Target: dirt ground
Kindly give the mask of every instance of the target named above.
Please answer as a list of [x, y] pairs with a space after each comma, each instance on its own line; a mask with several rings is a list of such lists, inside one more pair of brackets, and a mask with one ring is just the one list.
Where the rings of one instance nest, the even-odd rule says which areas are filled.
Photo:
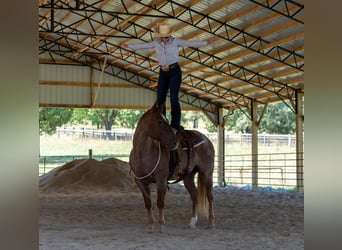
[[[40, 191], [39, 250], [96, 250], [119, 249], [289, 249], [304, 249], [304, 193], [292, 193], [246, 190], [234, 188], [214, 188], [215, 229], [207, 229], [207, 219], [200, 216], [197, 228], [193, 229], [186, 227], [190, 221], [191, 203], [190, 197], [184, 187], [178, 184], [171, 185], [166, 197], [165, 217], [166, 223], [164, 231], [150, 233], [145, 230], [147, 218], [142, 196], [135, 186], [124, 162], [112, 159], [99, 162], [92, 160], [76, 161], [62, 166], [40, 178]], [[157, 216], [155, 187], [152, 185], [154, 211]]]

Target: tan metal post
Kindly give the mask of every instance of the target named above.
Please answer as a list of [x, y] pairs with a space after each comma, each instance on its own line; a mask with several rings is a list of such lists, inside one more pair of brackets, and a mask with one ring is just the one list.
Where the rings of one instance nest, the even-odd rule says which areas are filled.
[[296, 182], [297, 190], [298, 192], [302, 192], [304, 191], [303, 170], [303, 139], [303, 120], [304, 122], [303, 105], [302, 101], [303, 99], [304, 93], [300, 92], [297, 92], [296, 95]]
[[258, 121], [257, 106], [257, 102], [253, 101], [252, 104], [251, 116], [252, 116], [252, 142], [252, 185], [253, 189], [257, 189], [258, 185]]
[[219, 187], [223, 186], [224, 182], [224, 177], [225, 179], [224, 172], [225, 165], [224, 162], [224, 157], [225, 153], [224, 146], [224, 127], [223, 110], [224, 109], [220, 108], [218, 110], [218, 135], [217, 154], [216, 154], [218, 158], [218, 171], [217, 182]]

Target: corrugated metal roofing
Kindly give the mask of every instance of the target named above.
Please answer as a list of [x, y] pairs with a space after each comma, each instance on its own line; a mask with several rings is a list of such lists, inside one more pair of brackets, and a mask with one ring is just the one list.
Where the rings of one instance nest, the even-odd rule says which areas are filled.
[[134, 84], [155, 90], [159, 70], [155, 52], [151, 50], [129, 51], [118, 46], [123, 42], [134, 43], [151, 41], [153, 37], [152, 29], [158, 21], [168, 19], [175, 28], [174, 35], [186, 39], [207, 39], [216, 35], [219, 39], [215, 44], [197, 49], [189, 48], [180, 48], [180, 60], [183, 70], [183, 80], [181, 101], [186, 102], [188, 96], [204, 100], [214, 107], [223, 107], [231, 110], [239, 108], [251, 108], [251, 103], [255, 101], [264, 104], [271, 102], [287, 100], [294, 101], [298, 92], [304, 92], [304, 5], [303, 0], [197, 0], [190, 1], [138, 0], [113, 1], [109, 0], [55, 0], [51, 1], [39, 0], [39, 9], [40, 63], [88, 65], [100, 71], [105, 57], [107, 58], [106, 74], [112, 74], [110, 67], [119, 68], [147, 79], [143, 83], [132, 78], [126, 79]]

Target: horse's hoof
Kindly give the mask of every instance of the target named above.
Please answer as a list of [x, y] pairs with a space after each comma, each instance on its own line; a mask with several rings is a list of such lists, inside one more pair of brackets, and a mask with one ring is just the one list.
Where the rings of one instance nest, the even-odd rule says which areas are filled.
[[198, 218], [199, 217], [195, 216], [193, 217], [192, 217], [189, 224], [188, 225], [189, 228], [195, 229], [196, 228], [197, 220], [198, 222]]
[[154, 231], [154, 226], [152, 225], [148, 225], [146, 229], [146, 232], [149, 233], [153, 233]]
[[212, 224], [210, 224], [206, 227], [209, 229], [216, 229], [216, 227], [214, 223]]
[[188, 228], [192, 229], [196, 229], [196, 226], [194, 225], [190, 225], [189, 223]]

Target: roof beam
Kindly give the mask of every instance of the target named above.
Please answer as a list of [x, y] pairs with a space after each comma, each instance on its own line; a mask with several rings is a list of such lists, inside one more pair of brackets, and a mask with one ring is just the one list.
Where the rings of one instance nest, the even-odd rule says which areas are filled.
[[[297, 62], [297, 57], [302, 58], [304, 57], [294, 52], [280, 46], [267, 50], [262, 49], [263, 46], [270, 44], [270, 42], [262, 38], [235, 27], [229, 24], [215, 19], [209, 16], [199, 12], [177, 2], [172, 0], [165, 2], [165, 4], [158, 9], [151, 5], [138, 0], [132, 0], [144, 6], [147, 6], [160, 12], [168, 16], [173, 18], [177, 18], [178, 20], [195, 27], [206, 32], [208, 32], [237, 45], [241, 46], [254, 52], [285, 64], [285, 65], [301, 70], [302, 64]], [[165, 9], [170, 9], [174, 11], [175, 7], [179, 7], [184, 10], [177, 15], [169, 14]], [[204, 28], [199, 26], [199, 22], [194, 22], [194, 17], [201, 16], [200, 23], [207, 23], [208, 27]], [[277, 54], [271, 54], [270, 51], [275, 50], [286, 54], [285, 60]], [[294, 58], [294, 64], [288, 63], [287, 60], [289, 58]]]
[[[149, 86], [155, 82], [152, 81], [144, 76], [140, 76], [134, 72], [116, 67], [108, 62], [104, 72], [105, 73], [127, 81], [144, 88], [155, 91], [155, 89], [151, 89]], [[67, 52], [63, 52], [63, 49], [53, 51], [54, 54], [72, 61], [80, 62], [84, 65], [95, 69], [101, 72], [102, 68], [101, 59], [97, 57], [93, 54], [82, 53], [77, 59], [70, 56], [70, 53]], [[199, 108], [208, 112], [212, 113], [216, 113], [218, 108], [217, 105], [208, 101], [199, 99], [195, 96], [190, 93], [180, 93], [180, 101], [190, 105], [194, 107]], [[64, 51], [69, 47], [68, 42], [61, 46], [61, 41], [58, 42], [54, 39], [50, 39], [49, 42], [61, 48], [64, 47]]]
[[[304, 5], [303, 5], [292, 0], [279, 0], [275, 1], [265, 0], [262, 1], [258, 0], [250, 0], [248, 1], [252, 2], [279, 14], [289, 18], [299, 23], [304, 24], [304, 20], [296, 17], [297, 14], [304, 10]], [[283, 8], [279, 11], [280, 5], [285, 7], [285, 9]]]

